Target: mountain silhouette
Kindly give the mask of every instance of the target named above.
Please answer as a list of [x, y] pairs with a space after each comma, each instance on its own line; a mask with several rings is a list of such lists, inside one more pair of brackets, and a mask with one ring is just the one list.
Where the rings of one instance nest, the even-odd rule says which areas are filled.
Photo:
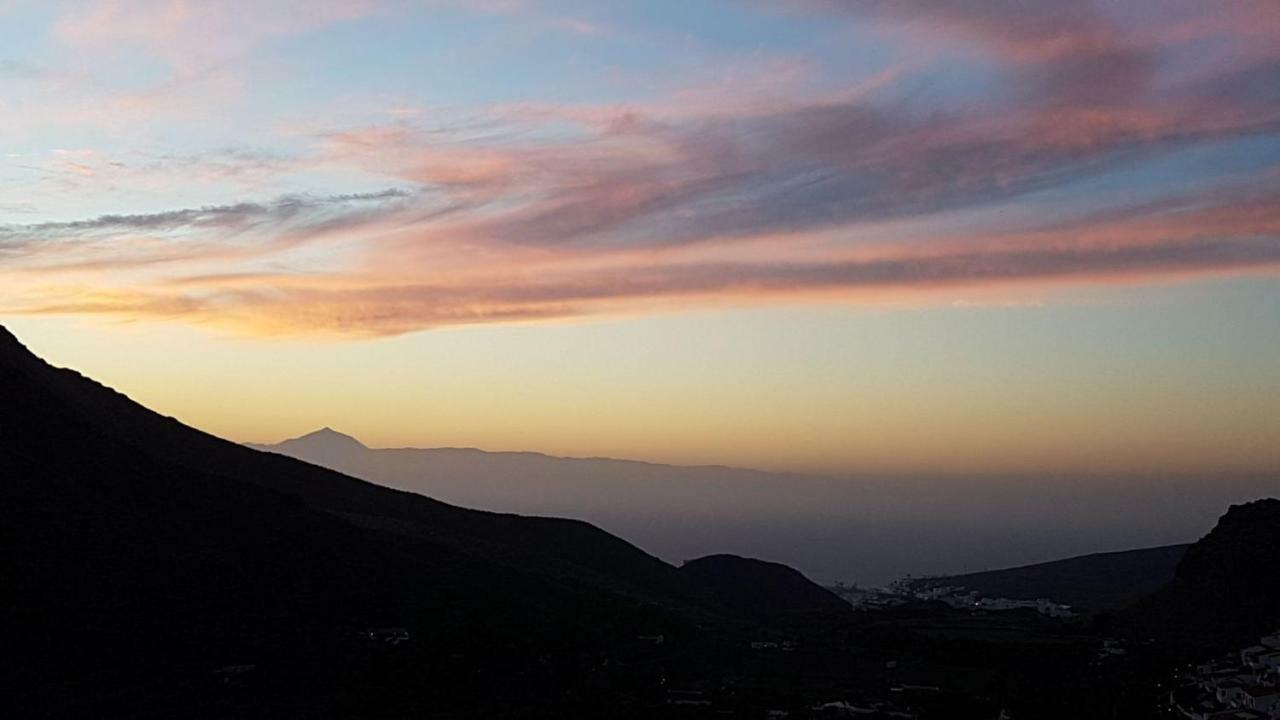
[[[68, 370], [54, 369], [30, 354], [6, 330], [0, 341], [12, 384], [24, 384], [48, 397], [43, 413], [62, 413], [91, 428], [94, 437], [126, 448], [178, 470], [190, 470], [214, 475], [300, 501], [308, 507], [340, 517], [350, 524], [431, 541], [474, 556], [517, 563], [529, 563], [562, 576], [586, 578], [641, 596], [669, 601], [690, 599], [690, 587], [674, 568], [585, 522], [547, 518], [523, 518], [510, 515], [463, 510], [419, 495], [392, 490], [285, 457], [260, 453], [193, 429], [144, 408], [123, 395]], [[6, 412], [16, 427], [24, 421], [12, 403]], [[79, 436], [62, 438], [68, 451], [75, 451]], [[26, 415], [34, 416], [42, 411], [36, 408]]]
[[687, 561], [680, 570], [701, 585], [714, 589], [720, 601], [733, 608], [739, 615], [765, 617], [797, 613], [836, 613], [849, 609], [848, 603], [829, 591], [817, 585], [796, 570], [785, 565], [732, 555], [722, 554]]
[[[614, 640], [736, 614], [715, 589], [586, 522], [479, 512], [379, 486], [279, 455], [262, 453], [186, 427], [70, 370], [52, 368], [0, 327], [0, 536], [6, 551], [0, 557], [0, 645], [0, 691], [12, 707], [37, 707], [50, 716], [112, 716], [145, 686], [185, 708], [196, 697], [189, 684], [218, 667], [262, 666], [257, 675], [312, 698], [357, 691], [349, 644], [369, 628], [401, 627], [433, 650], [421, 663], [449, 660], [430, 681], [416, 679], [413, 692], [461, 693], [470, 681], [448, 681], [462, 667], [507, 666], [548, 657], [549, 648], [588, 649]], [[331, 430], [308, 439], [315, 444], [351, 443]]]
[[1131, 619], [1142, 629], [1191, 646], [1217, 651], [1239, 646], [1280, 627], [1280, 500], [1271, 498], [1231, 506], [1209, 533], [1187, 549], [1170, 584], [1133, 609]]

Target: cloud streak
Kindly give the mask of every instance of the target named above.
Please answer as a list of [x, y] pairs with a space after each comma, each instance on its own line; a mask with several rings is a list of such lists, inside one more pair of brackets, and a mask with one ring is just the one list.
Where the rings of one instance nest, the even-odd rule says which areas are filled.
[[[0, 227], [0, 276], [12, 285], [0, 311], [178, 318], [252, 333], [382, 335], [447, 325], [571, 318], [597, 314], [663, 311], [692, 304], [745, 304], [807, 300], [873, 302], [886, 295], [931, 297], [945, 288], [1158, 281], [1192, 275], [1274, 272], [1280, 259], [1280, 174], [1263, 162], [1190, 191], [1182, 175], [1140, 179], [1142, 196], [1125, 201], [1089, 189], [1192, 152], [1237, 156], [1245, 144], [1275, 148], [1280, 141], [1280, 93], [1269, 80], [1280, 67], [1280, 52], [1258, 26], [1280, 22], [1262, 6], [1243, 2], [1213, 18], [1182, 4], [1158, 21], [1141, 25], [1089, 2], [853, 2], [810, 0], [739, 5], [872, 24], [908, 50], [939, 47], [944, 65], [979, 59], [996, 74], [969, 103], [940, 103], [902, 91], [903, 83], [927, 81], [946, 67], [891, 68], [847, 86], [767, 96], [723, 91], [700, 97], [692, 89], [629, 103], [521, 103], [397, 113], [394, 121], [302, 131], [305, 144], [287, 157], [231, 154], [226, 161], [264, 178], [317, 174], [373, 178], [394, 189], [371, 193], [291, 194], [273, 200]], [[323, 24], [374, 12], [360, 4], [322, 16]], [[1239, 42], [1237, 54], [1204, 53], [1224, 38]], [[150, 47], [165, 34], [148, 25], [136, 41]], [[59, 158], [93, 173], [99, 166], [73, 158]], [[307, 30], [282, 24], [270, 37]], [[167, 173], [180, 164], [171, 153], [162, 162]]]
[[0, 272], [49, 274], [94, 268], [116, 270], [173, 263], [188, 264], [220, 259], [249, 261], [282, 253], [305, 244], [313, 244], [345, 228], [361, 226], [396, 213], [413, 194], [405, 189], [391, 188], [376, 192], [322, 196], [294, 195], [263, 203], [250, 202], [131, 215], [106, 215], [84, 220], [0, 226]]
[[182, 277], [149, 289], [86, 293], [82, 288], [3, 309], [11, 312], [108, 314], [178, 318], [261, 334], [384, 335], [451, 325], [560, 319], [635, 310], [668, 311], [695, 302], [755, 304], [784, 300], [846, 299], [875, 301], [883, 290], [909, 294], [953, 289], [1109, 281], [1127, 282], [1246, 271], [1272, 271], [1280, 267], [1280, 198], [1279, 190], [1249, 200], [1166, 212], [1156, 207], [1132, 217], [1103, 217], [1050, 230], [995, 237], [953, 239], [950, 244], [891, 256], [774, 262], [679, 259], [638, 264], [549, 262], [535, 268], [495, 264], [461, 274], [407, 269], [398, 274], [314, 273], [240, 273]]

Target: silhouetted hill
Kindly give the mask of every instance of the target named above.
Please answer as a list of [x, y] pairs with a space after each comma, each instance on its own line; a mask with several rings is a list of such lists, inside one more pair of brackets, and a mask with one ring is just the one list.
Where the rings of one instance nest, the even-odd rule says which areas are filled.
[[738, 614], [750, 617], [764, 617], [795, 613], [829, 613], [848, 612], [851, 608], [845, 601], [811, 581], [799, 572], [785, 565], [731, 555], [720, 554], [685, 562], [679, 570], [699, 584], [713, 589], [722, 603], [734, 608]]
[[[583, 579], [644, 598], [676, 604], [693, 600], [696, 593], [672, 566], [585, 522], [552, 518], [531, 518], [461, 509], [420, 495], [390, 489], [279, 455], [261, 453], [201, 432], [142, 407], [121, 394], [69, 370], [52, 368], [25, 350], [9, 333], [3, 332], [3, 363], [17, 373], [12, 380], [33, 384], [49, 397], [49, 409], [63, 412], [92, 427], [94, 435], [177, 468], [203, 473], [296, 498], [312, 508], [342, 517], [351, 524], [423, 539], [468, 554], [561, 576]], [[76, 451], [80, 436], [61, 438], [68, 451]]]
[[1123, 608], [1164, 587], [1174, 576], [1174, 570], [1189, 546], [1185, 545], [1168, 546], [1088, 555], [1026, 566], [967, 574], [914, 580], [911, 586], [921, 588], [956, 586], [979, 592], [982, 596], [1029, 600], [1045, 598], [1070, 605], [1077, 610], [1102, 611]]
[[55, 369], [32, 355], [0, 327], [0, 601], [0, 695], [9, 709], [38, 709], [47, 716], [128, 716], [139, 697], [183, 715], [198, 704], [200, 679], [222, 665], [252, 665], [269, 700], [296, 710], [295, 703], [341, 703], [382, 675], [368, 670], [368, 641], [357, 640], [360, 631], [381, 626], [411, 629], [413, 663], [384, 670], [412, 684], [379, 695], [379, 702], [433, 707], [495, 696], [477, 677], [537, 661], [549, 673], [548, 658], [567, 657], [654, 630], [677, 632], [692, 620], [733, 613], [695, 578], [584, 522], [476, 512], [361, 481], [279, 455], [261, 453], [190, 429], [72, 371]]
[[1237, 647], [1280, 627], [1280, 499], [1263, 499], [1230, 507], [1210, 533], [1189, 547], [1178, 566], [1173, 581], [1135, 609], [1132, 618], [1140, 627], [1178, 642], [1217, 648]]

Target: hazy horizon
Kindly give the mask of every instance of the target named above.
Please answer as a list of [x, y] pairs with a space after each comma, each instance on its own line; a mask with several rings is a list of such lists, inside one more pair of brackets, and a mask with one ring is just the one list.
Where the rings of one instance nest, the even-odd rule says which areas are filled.
[[[718, 465], [810, 474], [1048, 476], [1181, 477], [1280, 472], [1280, 378], [1269, 369], [1280, 360], [1280, 324], [1268, 322], [1280, 300], [1280, 282], [1258, 278], [1179, 287], [1192, 295], [1175, 301], [1164, 288], [1148, 289], [1120, 305], [1003, 309], [939, 308], [875, 312], [813, 308], [806, 314], [844, 316], [846, 330], [869, 331], [899, 347], [888, 353], [838, 342], [881, 366], [872, 376], [838, 372], [830, 326], [796, 324], [798, 310], [735, 310], [642, 320], [598, 320], [587, 324], [438, 330], [393, 339], [295, 341], [236, 338], [170, 323], [101, 324], [91, 320], [0, 316], [45, 358], [87, 373], [186, 423], [239, 442], [260, 442], [297, 436], [324, 424], [339, 426], [377, 446], [449, 446], [536, 452], [573, 457], [617, 457], [684, 465]], [[762, 365], [755, 388], [709, 364], [688, 375], [672, 367], [663, 336], [710, 357], [749, 349], [758, 341], [740, 336], [737, 314], [756, 318], [786, 337], [805, 340], [783, 366]], [[932, 358], [959, 337], [974, 343], [973, 330], [992, 343], [1036, 350], [1019, 370], [986, 364], [982, 341], [962, 365], [935, 364]], [[1051, 336], [1045, 315], [1086, 317], [1094, 332], [1086, 348], [1078, 335]], [[607, 351], [604, 362], [563, 363], [584, 345]], [[812, 362], [826, 369], [826, 385], [796, 385]], [[1176, 332], [1161, 337], [1124, 331], [1154, 323]], [[905, 314], [939, 333], [935, 336], [901, 325]], [[1223, 307], [1205, 306], [1203, 296], [1215, 297]], [[1063, 363], [1050, 353], [1067, 352]]]
[[[721, 0], [618, 3], [577, 0], [355, 0], [184, 2], [177, 0], [17, 0], [0, 3], [0, 319], [45, 359], [84, 373], [198, 429], [241, 443], [293, 437], [329, 424], [379, 447], [450, 446], [817, 474], [836, 484], [853, 477], [878, 489], [858, 500], [927, 535], [931, 513], [949, 528], [934, 544], [849, 535], [820, 505], [801, 502], [809, 528], [790, 553], [827, 575], [840, 567], [824, 543], [889, 542], [965, 564], [984, 551], [994, 559], [1192, 539], [1225, 504], [1280, 480], [1280, 6], [1269, 0], [1206, 2]], [[743, 512], [724, 532], [769, 534], [774, 517]]]
[[621, 458], [570, 458], [520, 451], [486, 451], [473, 448], [372, 448], [338, 429], [326, 428], [278, 443], [253, 446], [283, 453], [389, 487], [420, 493], [463, 507], [538, 516], [565, 517], [589, 521], [674, 564], [721, 552], [785, 563], [824, 583], [847, 582], [878, 586], [907, 575], [945, 575], [1016, 566], [1088, 554], [1193, 542], [1207, 532], [1230, 505], [1280, 493], [1280, 482], [1272, 475], [1217, 477], [1211, 485], [1200, 479], [1168, 479], [1162, 484], [1115, 487], [1114, 479], [1062, 482], [1047, 492], [1014, 477], [995, 485], [986, 477], [822, 477], [713, 466], [673, 466]]

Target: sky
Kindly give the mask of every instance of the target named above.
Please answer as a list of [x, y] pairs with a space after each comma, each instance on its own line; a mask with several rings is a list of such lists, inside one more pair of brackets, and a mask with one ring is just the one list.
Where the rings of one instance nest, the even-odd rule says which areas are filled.
[[0, 1], [0, 321], [51, 362], [76, 368], [165, 413], [235, 441], [275, 441], [329, 424], [376, 446], [467, 446], [834, 474], [1024, 477], [1204, 477], [1280, 472], [1280, 5], [1271, 0], [1082, 2], [1078, 0], [596, 0]]

